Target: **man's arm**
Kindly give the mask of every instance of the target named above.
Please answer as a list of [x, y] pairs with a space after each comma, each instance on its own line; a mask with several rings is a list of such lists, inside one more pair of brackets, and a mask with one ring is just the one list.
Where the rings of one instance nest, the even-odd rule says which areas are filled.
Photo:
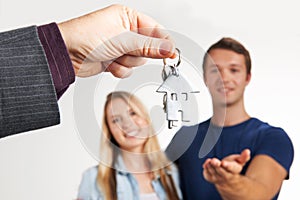
[[59, 29], [56, 23], [50, 23], [50, 24], [39, 26], [37, 27], [38, 31], [38, 35], [45, 52], [47, 60], [52, 77], [53, 82], [57, 96], [58, 100], [68, 88], [75, 80], [75, 75], [72, 63], [67, 49]]
[[57, 100], [45, 55], [37, 33], [37, 27], [32, 26], [30, 27], [0, 33], [0, 118], [0, 138], [3, 137], [21, 132], [41, 128], [58, 124], [60, 120]]
[[265, 199], [272, 199], [276, 194], [279, 190], [281, 186], [283, 181], [287, 175], [287, 171], [277, 162], [269, 156], [265, 155], [258, 155], [254, 157], [249, 166], [247, 170], [245, 175], [241, 175], [240, 173], [243, 167], [250, 158], [250, 152], [247, 150], [238, 155], [232, 155], [225, 158], [221, 161], [215, 158], [207, 160], [204, 165], [203, 164], [204, 169], [203, 173], [206, 180], [214, 184], [221, 195], [223, 199], [229, 200], [234, 200], [243, 199], [247, 200], [258, 199], [264, 200]]
[[[118, 5], [114, 5], [68, 21], [50, 26], [41, 26], [37, 30], [36, 26], [0, 33], [0, 138], [17, 133], [59, 124], [59, 116], [57, 100], [74, 80], [74, 71], [77, 76], [86, 77], [95, 75], [107, 70], [117, 77], [125, 77], [131, 74], [132, 68], [146, 63], [143, 57], [158, 58], [164, 58], [175, 57], [175, 46], [170, 37], [155, 20], [126, 6]], [[75, 70], [70, 69], [71, 65]], [[53, 83], [56, 89], [55, 93]], [[50, 75], [49, 66], [52, 76]]]

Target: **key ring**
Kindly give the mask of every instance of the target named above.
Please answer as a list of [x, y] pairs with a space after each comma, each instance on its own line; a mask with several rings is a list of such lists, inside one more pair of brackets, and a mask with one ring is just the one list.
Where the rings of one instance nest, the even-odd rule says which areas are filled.
[[[180, 65], [181, 61], [181, 53], [179, 49], [177, 48], [174, 49], [178, 52], [178, 61], [176, 65], [174, 65], [174, 67], [178, 67]], [[167, 65], [166, 60], [166, 58], [163, 59], [164, 66], [166, 66]], [[171, 66], [173, 65], [168, 65]]]
[[166, 59], [164, 57], [163, 61], [164, 65], [162, 72], [162, 79], [165, 80], [167, 80], [165, 79], [169, 76], [168, 75], [166, 71], [166, 66], [170, 67], [171, 68], [171, 72], [170, 73], [176, 76], [179, 76], [178, 66], [180, 65], [181, 61], [181, 57], [180, 53], [181, 53], [179, 49], [177, 48], [174, 49], [178, 52], [178, 60], [177, 64], [170, 65], [166, 63]]

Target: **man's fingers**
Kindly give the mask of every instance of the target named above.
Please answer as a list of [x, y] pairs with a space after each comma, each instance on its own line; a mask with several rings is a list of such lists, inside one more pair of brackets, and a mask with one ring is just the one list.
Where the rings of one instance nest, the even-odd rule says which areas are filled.
[[226, 170], [231, 173], [236, 174], [240, 173], [243, 167], [244, 166], [236, 162], [224, 161], [223, 160], [221, 166]]
[[220, 167], [216, 167], [215, 170], [217, 175], [218, 173], [218, 177], [220, 181], [221, 181], [228, 178], [228, 177], [232, 175], [232, 173], [228, 171], [224, 168], [221, 166]]
[[210, 162], [208, 162], [206, 167], [203, 171], [204, 178], [208, 181], [215, 184], [221, 183], [229, 179], [233, 174], [222, 167], [224, 166], [217, 166], [212, 164], [214, 163]]
[[217, 179], [217, 175], [219, 174], [217, 174], [215, 169], [214, 166], [211, 165], [211, 163], [209, 163], [207, 168], [206, 169], [208, 173], [211, 180], [211, 181], [215, 181]]
[[76, 65], [73, 63], [74, 68], [76, 76], [81, 77], [89, 77], [102, 72], [103, 71], [103, 67], [101, 63], [97, 62], [98, 63], [90, 62], [86, 62], [81, 64], [76, 64]]
[[109, 53], [112, 58], [117, 58], [123, 56], [124, 54], [128, 54], [134, 56], [153, 58], [167, 58], [176, 57], [175, 52], [175, 44], [171, 40], [155, 38], [128, 31], [123, 33], [112, 39], [104, 45], [106, 49], [110, 49]]
[[139, 66], [145, 64], [147, 60], [145, 58], [133, 56], [127, 55], [123, 55], [125, 56], [122, 56], [114, 61], [115, 62], [116, 62], [121, 65], [129, 68]]
[[157, 38], [166, 39], [171, 39], [170, 35], [169, 35], [168, 31], [165, 30], [162, 25], [149, 16], [146, 15], [130, 8], [126, 7], [127, 9], [128, 18], [130, 25], [130, 30], [138, 33], [143, 35]]
[[90, 53], [86, 59], [88, 61], [99, 61], [97, 62], [109, 61], [120, 58], [125, 55], [129, 55], [137, 57], [158, 58], [158, 59], [165, 58], [176, 58], [175, 49], [175, 44], [171, 40], [163, 39], [156, 38], [143, 35], [130, 31], [126, 31], [119, 35], [106, 41], [96, 48]]
[[132, 68], [129, 68], [119, 64], [120, 63], [114, 62], [110, 63], [109, 66], [104, 70], [110, 72], [116, 77], [119, 78], [125, 78], [131, 75], [132, 73]]
[[136, 41], [134, 42], [135, 41], [130, 42], [128, 46], [128, 50], [130, 55], [146, 57], [151, 58], [167, 58], [174, 57], [175, 53], [175, 46], [172, 42], [168, 40], [162, 39], [153, 38], [141, 35], [140, 34], [137, 41], [135, 37], [129, 38]]
[[207, 168], [209, 163], [211, 162], [211, 159], [209, 158], [207, 159], [206, 159], [202, 166], [203, 168]]
[[[131, 26], [132, 27], [131, 31], [134, 31], [142, 35], [152, 37], [150, 38], [155, 38], [164, 39], [168, 41], [173, 44], [175, 43], [169, 32], [161, 25], [149, 16], [145, 15], [142, 13], [136, 12], [137, 17], [136, 18], [136, 26]], [[177, 57], [176, 56], [174, 52], [172, 55], [167, 57], [173, 58]], [[133, 30], [134, 28], [135, 27], [137, 28], [137, 31]], [[164, 49], [162, 46], [161, 48], [162, 52]]]
[[212, 158], [211, 163], [212, 166], [216, 167], [220, 167], [221, 165], [221, 161], [220, 160], [216, 158]]
[[132, 67], [134, 67], [145, 64], [146, 60], [146, 59], [139, 57], [132, 56], [128, 55], [125, 55], [117, 59], [113, 62], [107, 62], [103, 65], [110, 65], [104, 70], [110, 72], [116, 77], [121, 78], [125, 78], [131, 75], [133, 70], [132, 71]]
[[218, 174], [218, 169], [219, 169], [221, 165], [221, 161], [216, 158], [212, 158], [210, 163], [208, 165], [208, 170], [210, 174], [216, 177], [216, 178], [220, 176], [219, 172]]

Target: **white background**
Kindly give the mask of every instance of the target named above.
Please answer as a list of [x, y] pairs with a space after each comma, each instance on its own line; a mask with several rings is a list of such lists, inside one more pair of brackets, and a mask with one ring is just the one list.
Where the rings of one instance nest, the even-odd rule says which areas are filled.
[[[211, 44], [224, 36], [230, 36], [242, 42], [250, 51], [253, 63], [252, 80], [246, 91], [246, 104], [247, 110], [251, 115], [277, 126], [283, 127], [292, 139], [295, 149], [295, 158], [290, 174], [290, 180], [285, 181], [279, 199], [298, 199], [292, 194], [298, 194], [296, 186], [300, 184], [300, 162], [298, 154], [300, 146], [299, 105], [300, 68], [299, 63], [300, 46], [299, 3], [295, 0], [278, 1], [270, 0], [261, 1], [257, 0], [247, 1], [233, 0], [221, 1], [213, 0], [207, 1], [200, 0], [173, 1], [169, 0], [135, 1], [131, 0], [121, 1], [74, 0], [70, 1], [55, 0], [47, 1], [29, 0], [25, 1], [9, 0], [0, 0], [0, 31], [8, 30], [33, 24], [40, 25], [50, 22], [60, 22], [87, 13], [114, 3], [121, 3], [137, 9], [151, 16], [163, 24], [166, 28], [183, 34], [196, 42], [205, 49]], [[73, 101], [74, 83], [59, 101], [62, 122], [60, 125], [7, 138], [0, 140], [0, 199], [13, 200], [32, 200], [75, 199], [82, 172], [87, 168], [97, 163], [82, 145], [75, 129], [73, 114]]]

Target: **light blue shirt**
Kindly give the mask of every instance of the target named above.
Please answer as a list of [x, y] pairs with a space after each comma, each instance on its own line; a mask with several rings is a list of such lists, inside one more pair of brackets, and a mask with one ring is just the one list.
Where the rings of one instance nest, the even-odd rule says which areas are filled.
[[[140, 200], [140, 196], [139, 187], [137, 182], [133, 175], [125, 170], [125, 166], [121, 157], [122, 156], [118, 156], [117, 161], [116, 173], [117, 189], [117, 196], [119, 200]], [[81, 181], [78, 193], [78, 198], [82, 200], [104, 200], [104, 197], [97, 183], [98, 166], [94, 166], [85, 171], [83, 175], [82, 181]], [[166, 193], [162, 185], [159, 177], [155, 177], [155, 179], [151, 182], [155, 192], [160, 200], [166, 200], [167, 198]], [[180, 199], [182, 199], [182, 196], [179, 185], [179, 178], [177, 168], [172, 164], [172, 170], [168, 172], [173, 178], [177, 193]]]

